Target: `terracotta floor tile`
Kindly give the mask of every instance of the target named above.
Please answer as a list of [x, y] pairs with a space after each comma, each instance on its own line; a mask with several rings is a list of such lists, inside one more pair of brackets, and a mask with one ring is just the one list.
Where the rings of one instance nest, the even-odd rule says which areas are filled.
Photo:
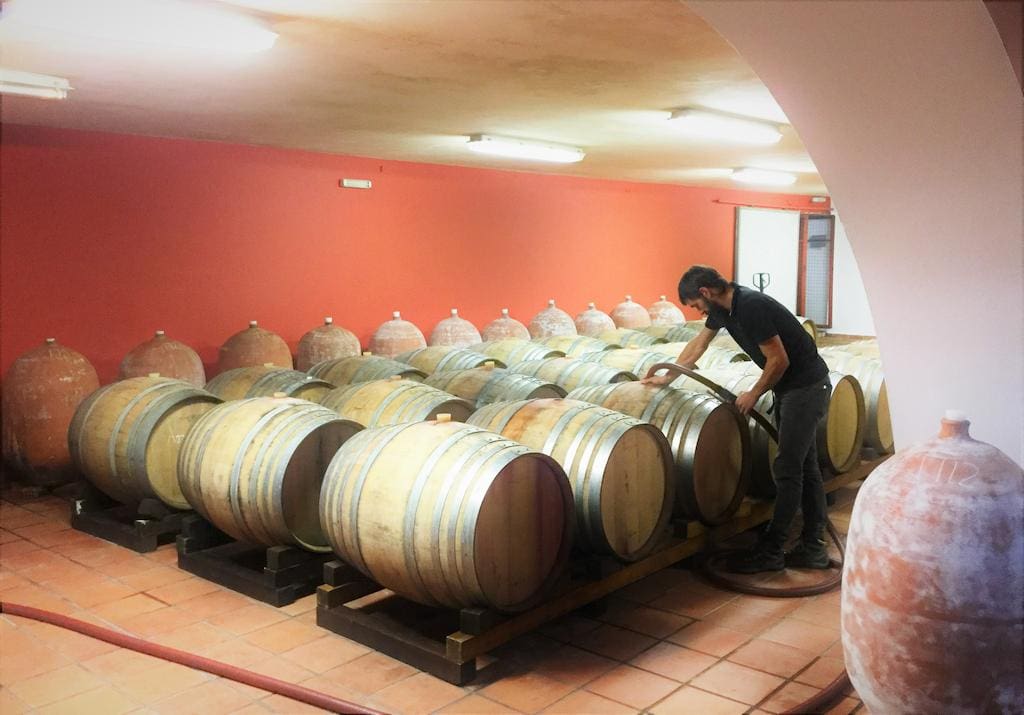
[[794, 682], [790, 682], [775, 692], [767, 699], [759, 704], [759, 708], [770, 713], [780, 713], [791, 709], [819, 693], [819, 689]]
[[781, 678], [726, 661], [720, 662], [692, 680], [690, 684], [707, 691], [752, 705], [758, 703], [785, 681]]
[[166, 606], [155, 610], [140, 614], [120, 621], [119, 625], [130, 633], [142, 638], [150, 638], [159, 634], [173, 632], [196, 623], [202, 618], [188, 609], [176, 606]]
[[547, 624], [539, 629], [539, 632], [551, 638], [564, 642], [570, 642], [576, 638], [596, 629], [601, 625], [599, 621], [574, 614], [570, 614]]
[[841, 640], [840, 640], [828, 648], [822, 655], [824, 657], [836, 658], [841, 660], [845, 658], [844, 653]]
[[244, 634], [289, 618], [281, 610], [265, 604], [250, 604], [239, 608], [207, 618], [210, 623], [238, 635]]
[[[855, 711], [861, 704], [860, 701], [853, 698], [847, 697], [835, 705], [834, 707], [827, 711], [825, 715], [849, 715]], [[858, 712], [867, 712], [865, 710]]]
[[654, 715], [740, 715], [748, 710], [750, 706], [689, 686], [684, 686], [650, 708], [649, 712]]
[[2, 523], [5, 529], [14, 530], [36, 524], [40, 524], [49, 521], [45, 516], [22, 509], [18, 509], [7, 512], [0, 516], [0, 523]]
[[579, 715], [583, 712], [587, 715], [633, 715], [638, 712], [636, 709], [585, 690], [576, 690], [547, 708], [542, 712], [547, 714], [570, 715]]
[[736, 598], [735, 594], [715, 591], [702, 587], [688, 586], [681, 586], [666, 593], [650, 602], [650, 606], [697, 619], [703, 619], [711, 613], [731, 602]]
[[74, 661], [80, 661], [117, 649], [114, 645], [79, 633], [69, 629], [62, 628], [45, 623], [25, 621], [25, 627], [33, 636], [50, 649]]
[[291, 604], [281, 607], [279, 610], [286, 615], [293, 616], [316, 609], [316, 593], [298, 599]]
[[702, 621], [698, 621], [684, 628], [666, 639], [670, 642], [720, 658], [731, 652], [750, 639], [750, 634], [718, 626]]
[[[15, 542], [0, 546], [0, 557], [5, 568], [28, 576], [23, 572], [38, 568], [50, 568], [59, 569], [67, 560], [60, 555], [50, 550], [28, 542]], [[55, 569], [52, 573], [61, 573]]]
[[600, 618], [601, 621], [632, 630], [659, 639], [664, 638], [692, 622], [691, 618], [667, 611], [622, 601], [615, 601]]
[[330, 712], [280, 695], [275, 694], [258, 702], [266, 711], [288, 715], [292, 715], [322, 713]]
[[755, 639], [728, 656], [728, 660], [739, 664], [785, 678], [789, 678], [809, 664], [815, 658], [815, 654], [763, 639]]
[[0, 651], [0, 686], [9, 687], [15, 683], [68, 666], [71, 662], [68, 658], [55, 652], [38, 642], [30, 642], [26, 645], [15, 648], [7, 637]]
[[[351, 703], [362, 704], [368, 704], [370, 696], [359, 691], [354, 690], [323, 676], [316, 676], [300, 683], [304, 687]], [[267, 704], [270, 699], [264, 698], [260, 703]], [[301, 705], [304, 708], [312, 706]], [[296, 702], [295, 705], [299, 706], [300, 704]]]
[[738, 602], [727, 604], [716, 610], [702, 620], [706, 623], [746, 633], [753, 636], [759, 634], [764, 630], [779, 621], [781, 617], [765, 611], [755, 605]]
[[254, 605], [253, 601], [245, 596], [234, 592], [220, 590], [201, 595], [181, 602], [175, 605], [181, 608], [186, 609], [196, 614], [201, 618], [206, 620], [219, 615], [244, 609]]
[[137, 593], [87, 609], [93, 614], [112, 623], [117, 623], [141, 614], [158, 610], [164, 607], [163, 603], [145, 594]]
[[838, 629], [840, 628], [840, 608], [826, 602], [814, 601], [802, 605], [791, 613], [789, 617], [824, 627]]
[[[91, 568], [96, 568], [103, 565], [127, 559], [134, 558], [135, 554], [115, 545], [106, 543], [98, 545], [90, 544], [81, 546], [73, 545], [62, 549], [61, 554], [70, 560]], [[62, 547], [54, 547], [55, 550]]]
[[787, 645], [816, 654], [822, 654], [841, 637], [837, 629], [826, 628], [790, 618], [786, 618], [779, 623], [764, 631], [762, 638]]
[[152, 704], [152, 708], [162, 715], [209, 715], [215, 713], [230, 713], [253, 703], [254, 699], [234, 690], [220, 680], [213, 680], [195, 686]]
[[7, 715], [20, 715], [31, 711], [30, 707], [10, 692], [9, 688], [0, 688], [0, 713]]
[[103, 680], [75, 663], [31, 678], [14, 683], [9, 686], [13, 694], [20, 700], [32, 707], [36, 708], [106, 685]]
[[145, 705], [150, 705], [169, 696], [191, 688], [213, 678], [210, 674], [173, 663], [162, 662], [156, 666], [123, 678], [119, 678], [115, 685], [130, 698]]
[[116, 689], [108, 685], [81, 693], [72, 697], [56, 702], [35, 711], [41, 715], [87, 715], [91, 714], [118, 715], [137, 709], [138, 705]]
[[370, 649], [355, 642], [334, 634], [329, 634], [304, 644], [281, 654], [282, 657], [317, 674], [323, 673], [336, 667], [368, 653]]
[[180, 569], [163, 566], [154, 566], [150, 560], [150, 568], [141, 572], [119, 577], [120, 582], [137, 591], [149, 591], [168, 584], [193, 578], [189, 573]]
[[615, 660], [625, 661], [634, 657], [658, 641], [651, 637], [606, 624], [578, 638], [574, 639], [573, 644], [581, 648]]
[[88, 609], [135, 595], [136, 590], [98, 574], [89, 574], [78, 578], [64, 579], [47, 583], [46, 587], [51, 589], [56, 593], [70, 600], [82, 608]]
[[291, 683], [297, 683], [307, 680], [315, 675], [312, 671], [284, 658], [275, 655], [268, 659], [251, 664], [248, 669], [275, 679]]
[[30, 541], [44, 547], [49, 547], [61, 543], [66, 543], [68, 534], [71, 530], [67, 524], [56, 522], [43, 522], [41, 523], [16, 529], [15, 533], [22, 538]]
[[323, 673], [323, 677], [351, 690], [367, 694], [374, 693], [416, 673], [416, 669], [378, 652], [371, 652]]
[[175, 545], [172, 543], [159, 547], [156, 551], [146, 554], [146, 558], [157, 563], [164, 565], [177, 565], [177, 553]]
[[789, 615], [807, 602], [813, 602], [813, 599], [767, 597], [742, 594], [737, 597], [735, 602], [765, 614], [781, 617]]
[[203, 656], [239, 667], [247, 667], [252, 664], [270, 658], [273, 654], [269, 651], [258, 647], [239, 638], [231, 638], [198, 650]]
[[179, 580], [146, 590], [146, 594], [169, 605], [173, 605], [201, 595], [221, 590], [218, 585], [200, 578], [191, 577], [183, 580]]
[[198, 622], [171, 632], [155, 635], [150, 639], [167, 646], [187, 651], [200, 652], [225, 641], [233, 640], [234, 636], [228, 632], [204, 622]]
[[662, 595], [669, 590], [685, 584], [693, 582], [693, 577], [691, 572], [681, 569], [667, 568], [652, 574], [617, 591], [616, 596], [643, 603], [647, 603]]
[[97, 571], [113, 578], [119, 579], [143, 573], [153, 568], [153, 564], [151, 560], [141, 555], [137, 555], [133, 554], [132, 556], [112, 562], [99, 565]]
[[425, 673], [419, 673], [375, 693], [372, 700], [376, 708], [395, 715], [414, 715], [420, 713], [431, 713], [465, 697], [466, 693], [463, 689]]
[[584, 688], [589, 691], [637, 709], [642, 710], [660, 700], [679, 687], [679, 682], [627, 665], [622, 665], [587, 684]]
[[519, 636], [495, 649], [491, 652], [493, 656], [499, 659], [514, 659], [528, 663], [532, 662], [544, 653], [554, 651], [558, 646], [557, 642], [535, 632], [530, 632]]
[[717, 658], [687, 648], [664, 642], [656, 645], [630, 661], [631, 665], [657, 674], [679, 682], [687, 682], [709, 668], [717, 662]]
[[618, 662], [580, 649], [570, 645], [564, 645], [551, 650], [537, 653], [537, 657], [528, 663], [531, 671], [541, 673], [561, 682], [578, 687], [609, 671], [618, 665]]
[[569, 685], [540, 674], [531, 672], [504, 678], [480, 690], [479, 694], [503, 704], [515, 710], [527, 713], [535, 713], [558, 701], [574, 689]]
[[119, 679], [131, 676], [156, 667], [165, 662], [160, 659], [134, 651], [126, 649], [117, 649], [117, 650], [87, 659], [80, 663], [84, 668], [108, 680], [115, 682]]
[[795, 681], [822, 689], [828, 685], [845, 670], [845, 663], [843, 659], [823, 656], [815, 661], [807, 668], [794, 677]]
[[[474, 693], [467, 696], [439, 710], [438, 715], [485, 715], [493, 713], [513, 713], [517, 712], [502, 704]], [[577, 713], [583, 712], [577, 709]]]
[[26, 587], [31, 585], [30, 581], [13, 571], [3, 569], [0, 573], [0, 592], [14, 588]]
[[324, 635], [325, 630], [289, 619], [284, 621], [260, 628], [244, 636], [244, 639], [253, 644], [276, 653], [281, 653], [290, 650]]

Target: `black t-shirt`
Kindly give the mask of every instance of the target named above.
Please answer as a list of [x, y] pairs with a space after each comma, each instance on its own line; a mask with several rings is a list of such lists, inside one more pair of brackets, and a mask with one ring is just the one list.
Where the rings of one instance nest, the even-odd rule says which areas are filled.
[[813, 338], [806, 332], [793, 314], [779, 302], [767, 295], [733, 283], [733, 298], [731, 312], [711, 304], [705, 326], [713, 331], [725, 327], [731, 336], [760, 368], [764, 368], [766, 359], [759, 348], [760, 344], [778, 335], [787, 354], [790, 364], [778, 382], [773, 388], [777, 393], [789, 389], [808, 386], [828, 376], [828, 368], [818, 353]]

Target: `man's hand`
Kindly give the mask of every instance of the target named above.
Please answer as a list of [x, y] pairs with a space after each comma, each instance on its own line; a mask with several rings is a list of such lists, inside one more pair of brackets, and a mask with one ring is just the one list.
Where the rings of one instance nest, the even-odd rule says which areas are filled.
[[670, 384], [675, 378], [675, 376], [668, 374], [663, 374], [644, 378], [640, 381], [642, 384], [656, 386], [664, 386]]
[[750, 390], [739, 394], [736, 399], [735, 405], [741, 414], [745, 416], [749, 414], [756, 404], [760, 396]]

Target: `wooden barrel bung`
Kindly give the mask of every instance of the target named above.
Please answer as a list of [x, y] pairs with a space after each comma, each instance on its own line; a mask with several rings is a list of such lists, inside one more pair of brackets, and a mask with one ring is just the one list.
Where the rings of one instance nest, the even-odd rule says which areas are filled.
[[653, 426], [619, 413], [576, 400], [538, 399], [488, 405], [474, 413], [467, 423], [488, 429], [550, 455], [566, 470], [572, 487], [576, 509], [577, 541], [585, 550], [612, 555], [624, 561], [632, 561], [643, 557], [654, 547], [671, 514], [674, 495], [673, 460], [669, 444], [662, 433]]
[[178, 484], [177, 461], [182, 442], [193, 425], [221, 402], [219, 398], [184, 381], [162, 377], [154, 373], [149, 376], [124, 379], [106, 386], [95, 392], [80, 405], [68, 430], [68, 445], [75, 463], [83, 474], [101, 491], [121, 503], [134, 504], [145, 498], [154, 498], [175, 509], [188, 509], [189, 505]]
[[493, 433], [453, 421], [439, 420], [365, 430], [348, 441], [331, 461], [325, 477], [320, 503], [321, 522], [335, 552], [345, 561], [398, 594], [427, 605], [450, 607], [483, 606], [509, 612], [526, 609], [543, 597], [556, 582], [565, 565], [571, 542], [573, 499], [564, 471], [549, 457]]
[[319, 522], [319, 494], [327, 465], [340, 447], [363, 427], [353, 422], [342, 419], [333, 411], [306, 401], [287, 397], [258, 397], [224, 403], [205, 414], [187, 434], [180, 451], [178, 469], [180, 486], [185, 497], [192, 507], [218, 528], [239, 541], [270, 546], [293, 544], [312, 551], [325, 552], [331, 550]]

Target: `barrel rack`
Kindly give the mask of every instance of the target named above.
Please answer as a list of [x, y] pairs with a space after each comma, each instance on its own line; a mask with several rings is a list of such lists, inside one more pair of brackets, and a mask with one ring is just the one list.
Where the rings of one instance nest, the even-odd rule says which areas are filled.
[[[602, 561], [597, 574], [591, 563], [580, 578], [575, 572], [552, 597], [534, 608], [518, 614], [504, 615], [485, 609], [466, 608], [459, 611], [429, 608], [395, 596], [354, 569], [338, 561], [332, 561], [324, 565], [323, 584], [317, 590], [317, 625], [361, 643], [451, 683], [462, 685], [476, 677], [478, 657], [554, 619], [591, 604], [628, 585], [769, 520], [773, 509], [772, 502], [746, 499], [732, 520], [716, 527], [705, 527], [693, 522], [679, 523], [659, 548], [642, 560], [629, 564]], [[862, 462], [856, 467], [825, 482], [825, 491], [829, 493], [868, 476], [872, 470], [885, 460], [888, 456]]]
[[323, 581], [323, 566], [333, 555], [312, 552], [289, 546], [259, 546], [235, 541], [198, 515], [192, 514], [183, 520], [181, 531], [176, 540], [179, 568], [260, 601], [276, 606], [288, 605], [303, 596], [312, 594]]
[[113, 500], [87, 482], [78, 483], [68, 496], [71, 504], [71, 528], [98, 537], [139, 553], [154, 552], [160, 545], [174, 541], [181, 530], [183, 518], [192, 512], [175, 510], [154, 499], [144, 499], [136, 504], [122, 504]]

